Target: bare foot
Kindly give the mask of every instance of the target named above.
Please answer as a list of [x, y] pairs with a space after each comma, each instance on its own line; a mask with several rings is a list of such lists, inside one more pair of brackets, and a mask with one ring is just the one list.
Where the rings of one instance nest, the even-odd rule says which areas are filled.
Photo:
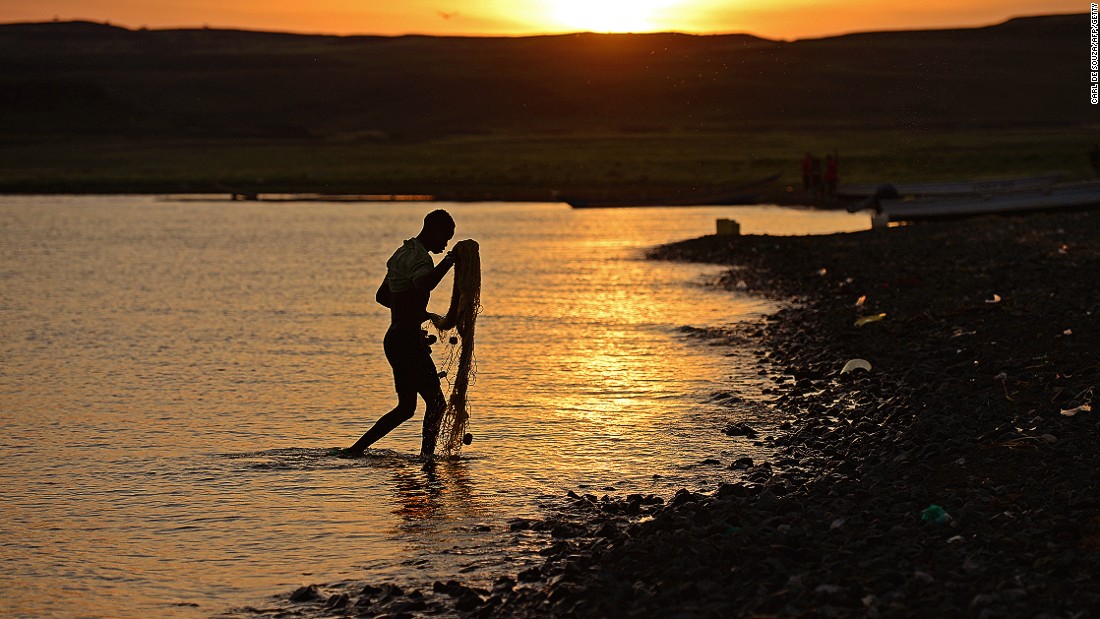
[[434, 469], [437, 462], [436, 458], [434, 454], [426, 454], [422, 452], [417, 458], [417, 460], [423, 463], [422, 470], [429, 471]]

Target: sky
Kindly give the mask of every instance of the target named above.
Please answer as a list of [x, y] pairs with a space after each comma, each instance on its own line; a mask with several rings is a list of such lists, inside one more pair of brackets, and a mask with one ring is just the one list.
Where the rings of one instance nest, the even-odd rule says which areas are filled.
[[334, 34], [405, 34], [514, 36], [583, 31], [610, 32], [676, 31], [694, 33], [749, 33], [775, 39], [794, 39], [865, 31], [993, 25], [1014, 16], [1088, 12], [1088, 2], [1075, 0], [793, 0], [295, 0], [0, 0], [0, 23], [78, 19], [110, 23], [131, 28], [204, 27]]

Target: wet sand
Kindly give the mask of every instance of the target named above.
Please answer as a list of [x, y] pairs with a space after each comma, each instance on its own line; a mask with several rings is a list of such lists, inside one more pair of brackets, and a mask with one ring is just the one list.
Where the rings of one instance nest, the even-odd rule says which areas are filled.
[[[811, 237], [705, 237], [655, 249], [651, 258], [729, 263], [723, 285], [790, 302], [767, 321], [724, 333], [699, 334], [738, 345], [761, 346], [759, 369], [776, 377], [770, 392], [780, 431], [757, 439], [776, 450], [768, 463], [736, 458], [719, 464], [744, 470], [744, 481], [700, 493], [683, 490], [672, 497], [571, 495], [569, 509], [545, 521], [513, 521], [512, 530], [541, 529], [551, 536], [544, 565], [501, 577], [491, 591], [444, 582], [425, 592], [371, 586], [346, 594], [298, 592], [313, 609], [336, 605], [349, 615], [568, 616], [572, 617], [865, 616], [1088, 617], [1100, 606], [1094, 575], [1100, 567], [1100, 411], [1091, 410], [1100, 375], [1097, 317], [1100, 307], [1100, 213], [1063, 213], [913, 226], [873, 232]], [[840, 373], [847, 360], [865, 358], [873, 369]], [[726, 433], [750, 437], [758, 429], [735, 425]], [[714, 396], [737, 400], [733, 392]]]

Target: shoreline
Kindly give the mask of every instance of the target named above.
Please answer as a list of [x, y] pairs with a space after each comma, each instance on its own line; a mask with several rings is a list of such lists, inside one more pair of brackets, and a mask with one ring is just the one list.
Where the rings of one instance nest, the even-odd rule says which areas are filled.
[[[256, 203], [305, 202], [315, 201], [351, 204], [366, 204], [398, 202], [412, 204], [444, 202], [566, 203], [567, 196], [557, 191], [532, 191], [528, 188], [513, 191], [455, 190], [407, 190], [393, 191], [391, 187], [373, 191], [340, 191], [328, 193], [325, 188], [313, 186], [241, 191], [228, 190], [222, 187], [203, 190], [171, 188], [109, 188], [90, 186], [65, 190], [51, 190], [7, 188], [0, 187], [0, 196], [12, 197], [87, 196], [170, 196], [173, 201], [204, 201], [207, 196], [223, 196], [209, 201]], [[773, 205], [831, 210], [842, 210], [849, 204], [863, 201], [834, 199], [818, 205], [800, 189], [789, 190], [784, 186], [764, 189], [753, 192], [756, 200], [742, 204], [698, 205], [704, 207]], [[699, 194], [698, 187], [677, 186], [665, 189], [639, 192], [635, 190], [598, 191], [594, 189], [580, 192], [585, 195], [599, 195], [601, 199], [650, 201], [653, 195], [669, 196]], [[331, 196], [331, 198], [262, 200], [234, 199], [233, 195], [264, 194], [282, 196]], [[691, 208], [694, 206], [674, 205], [667, 206], [642, 204], [638, 206], [593, 207], [598, 208]], [[378, 196], [378, 199], [343, 199], [339, 196], [368, 196]]]
[[[709, 334], [735, 345], [747, 338], [764, 346], [759, 365], [776, 379], [770, 394], [779, 432], [761, 440], [775, 451], [775, 462], [723, 461], [720, 465], [744, 470], [744, 481], [701, 493], [682, 490], [672, 497], [602, 497], [571, 493], [568, 511], [544, 521], [513, 521], [513, 530], [538, 529], [551, 535], [543, 565], [500, 577], [489, 590], [448, 581], [424, 593], [387, 585], [327, 596], [304, 587], [287, 600], [303, 612], [308, 602], [322, 613], [345, 607], [347, 612], [412, 616], [445, 613], [470, 617], [737, 616], [1089, 616], [1100, 604], [1091, 576], [1100, 566], [1099, 416], [1091, 408], [1100, 379], [1098, 317], [1100, 310], [1100, 213], [1071, 212], [900, 227], [881, 233], [865, 232], [808, 237], [705, 237], [656, 248], [649, 258], [720, 263], [732, 266], [720, 285], [785, 301], [785, 307], [743, 333]], [[840, 373], [847, 360], [868, 360], [873, 369]]]
[[[774, 404], [786, 433], [775, 438], [780, 467], [753, 466], [747, 483], [724, 486], [709, 495], [680, 494], [625, 539], [592, 545], [600, 567], [571, 577], [570, 563], [543, 588], [519, 593], [498, 615], [621, 615], [942, 616], [965, 612], [982, 616], [1084, 616], [1100, 605], [1090, 574], [1100, 567], [1100, 486], [1095, 475], [1100, 424], [1090, 407], [1100, 376], [1097, 329], [1100, 213], [1083, 212], [982, 219], [822, 237], [706, 237], [658, 248], [652, 258], [717, 262], [733, 266], [722, 284], [793, 302], [768, 319], [762, 335], [769, 365], [781, 372]], [[873, 370], [839, 374], [846, 360], [869, 359]], [[854, 325], [862, 317], [883, 315], [881, 320]]]

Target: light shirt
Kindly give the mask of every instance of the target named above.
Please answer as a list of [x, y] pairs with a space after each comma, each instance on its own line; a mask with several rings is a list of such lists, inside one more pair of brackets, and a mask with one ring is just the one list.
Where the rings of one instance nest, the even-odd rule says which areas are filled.
[[417, 280], [431, 272], [435, 266], [427, 249], [418, 239], [413, 238], [405, 241], [401, 247], [397, 249], [387, 262], [387, 273], [385, 281], [393, 293], [405, 292], [413, 289]]

